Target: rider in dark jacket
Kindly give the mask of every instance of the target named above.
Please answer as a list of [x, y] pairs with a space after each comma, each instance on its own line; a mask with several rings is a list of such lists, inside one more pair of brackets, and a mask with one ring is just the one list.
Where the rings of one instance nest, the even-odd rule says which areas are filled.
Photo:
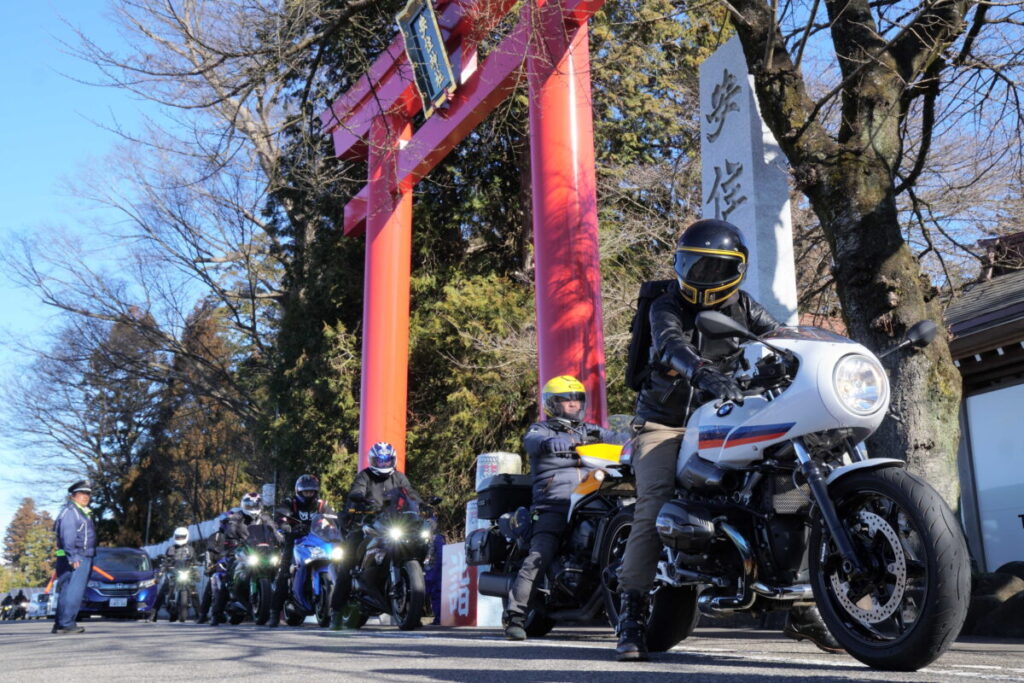
[[537, 576], [541, 576], [557, 552], [567, 522], [566, 518], [571, 494], [589, 471], [577, 456], [574, 447], [582, 444], [602, 442], [623, 443], [627, 436], [584, 421], [586, 399], [585, 386], [572, 376], [559, 376], [549, 380], [542, 389], [542, 403], [547, 418], [532, 425], [524, 437], [524, 448], [529, 458], [532, 478], [532, 502], [534, 517], [529, 551], [510, 590], [507, 609], [504, 615], [506, 637], [513, 641], [526, 639], [525, 624], [526, 612]]
[[161, 583], [153, 610], [152, 621], [157, 621], [159, 611], [165, 601], [170, 586], [172, 582], [171, 575], [181, 563], [187, 563], [190, 567], [195, 559], [195, 553], [188, 541], [189, 537], [188, 529], [184, 527], [179, 527], [175, 529], [171, 543], [160, 559], [160, 566], [163, 574]]
[[[344, 522], [345, 539], [343, 561], [338, 573], [338, 578], [332, 597], [332, 629], [341, 629], [341, 614], [350, 593], [352, 574], [357, 559], [363, 555], [364, 536], [360, 525], [353, 523], [349, 510], [357, 510], [369, 513], [377, 512], [386, 505], [388, 492], [402, 489], [413, 501], [420, 503], [421, 499], [404, 473], [396, 469], [397, 453], [393, 446], [386, 442], [379, 442], [372, 445], [368, 453], [368, 466], [357, 474], [348, 492]], [[374, 567], [366, 567], [368, 587], [372, 590], [375, 583], [373, 575]]]
[[239, 508], [231, 509], [222, 520], [219, 532], [212, 538], [213, 546], [212, 553], [217, 559], [217, 566], [224, 568], [224, 578], [213, 585], [213, 604], [210, 625], [216, 626], [225, 621], [225, 609], [232, 596], [232, 578], [234, 574], [235, 552], [247, 539], [249, 526], [259, 522], [274, 526], [273, 520], [263, 509], [262, 497], [256, 491], [243, 495]]
[[[691, 411], [708, 400], [742, 400], [742, 392], [729, 373], [738, 355], [738, 347], [733, 339], [705, 340], [696, 328], [696, 317], [703, 310], [718, 310], [759, 336], [775, 329], [780, 324], [740, 287], [748, 267], [748, 251], [738, 227], [724, 221], [706, 218], [690, 225], [677, 241], [674, 264], [678, 284], [653, 302], [650, 313], [652, 344], [650, 359], [652, 369], [640, 390], [637, 401], [632, 457], [637, 489], [637, 503], [619, 577], [621, 599], [617, 651], [619, 660], [646, 660], [646, 627], [649, 598], [662, 545], [654, 524], [658, 513], [674, 492], [676, 459]], [[790, 615], [800, 617], [800, 626], [787, 625], [788, 636], [809, 638], [824, 650], [839, 648], [812, 607]]]
[[294, 560], [293, 552], [295, 541], [309, 533], [311, 521], [315, 515], [320, 515], [333, 524], [337, 524], [337, 514], [330, 505], [319, 497], [320, 489], [319, 479], [310, 474], [303, 474], [296, 480], [294, 497], [285, 499], [275, 511], [275, 521], [284, 537], [278, 574], [275, 583], [274, 599], [268, 624], [269, 627], [278, 627], [281, 613], [291, 588], [291, 570]]

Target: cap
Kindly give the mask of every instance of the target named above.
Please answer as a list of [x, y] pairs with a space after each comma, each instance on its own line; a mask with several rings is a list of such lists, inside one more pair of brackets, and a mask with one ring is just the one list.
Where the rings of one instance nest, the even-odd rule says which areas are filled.
[[74, 482], [68, 489], [69, 494], [73, 494], [79, 492], [85, 492], [91, 494], [92, 486], [91, 482], [87, 479]]

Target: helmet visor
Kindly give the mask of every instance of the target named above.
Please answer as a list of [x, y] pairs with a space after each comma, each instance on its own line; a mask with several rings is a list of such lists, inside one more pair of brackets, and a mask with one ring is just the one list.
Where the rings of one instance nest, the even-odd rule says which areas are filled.
[[734, 254], [712, 253], [708, 251], [693, 251], [686, 249], [681, 249], [676, 252], [675, 261], [675, 272], [683, 282], [698, 287], [708, 287], [724, 285], [739, 279], [745, 271], [745, 260], [741, 253]]
[[298, 496], [304, 500], [310, 500], [315, 499], [318, 495], [319, 491], [316, 489], [306, 489], [298, 491]]

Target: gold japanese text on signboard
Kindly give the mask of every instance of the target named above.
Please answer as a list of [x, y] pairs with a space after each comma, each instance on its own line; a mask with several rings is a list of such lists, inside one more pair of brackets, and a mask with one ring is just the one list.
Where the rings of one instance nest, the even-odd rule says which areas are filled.
[[403, 35], [406, 53], [414, 72], [416, 85], [422, 99], [425, 116], [429, 117], [435, 109], [445, 103], [456, 88], [456, 82], [436, 17], [430, 0], [409, 0], [405, 8], [396, 16], [396, 20]]

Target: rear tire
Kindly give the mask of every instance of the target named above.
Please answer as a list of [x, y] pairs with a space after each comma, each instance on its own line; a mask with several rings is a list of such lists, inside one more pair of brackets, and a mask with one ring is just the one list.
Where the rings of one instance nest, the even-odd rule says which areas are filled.
[[[690, 586], [676, 587], [661, 586], [654, 594], [651, 600], [646, 630], [646, 645], [650, 652], [665, 652], [691, 635], [699, 621], [700, 613], [697, 605], [698, 589]], [[622, 562], [622, 556], [632, 525], [634, 511], [632, 506], [617, 513], [608, 527], [599, 557], [601, 563], [606, 615], [612, 627], [617, 627], [619, 610], [617, 586], [617, 574]]]
[[401, 630], [411, 630], [421, 625], [421, 620], [425, 595], [425, 582], [422, 567], [418, 561], [410, 560], [397, 568], [399, 577], [398, 585], [392, 585], [390, 577], [387, 588], [391, 606], [391, 616]]
[[841, 522], [848, 530], [862, 563], [867, 564], [867, 580], [845, 574], [831, 538], [820, 522], [812, 527], [810, 543], [810, 572], [815, 598], [823, 618], [830, 631], [851, 656], [876, 669], [892, 671], [915, 671], [930, 664], [949, 647], [961, 630], [967, 612], [970, 593], [970, 569], [966, 544], [956, 518], [937, 492], [923, 480], [899, 468], [855, 472], [835, 482], [829, 489]]

